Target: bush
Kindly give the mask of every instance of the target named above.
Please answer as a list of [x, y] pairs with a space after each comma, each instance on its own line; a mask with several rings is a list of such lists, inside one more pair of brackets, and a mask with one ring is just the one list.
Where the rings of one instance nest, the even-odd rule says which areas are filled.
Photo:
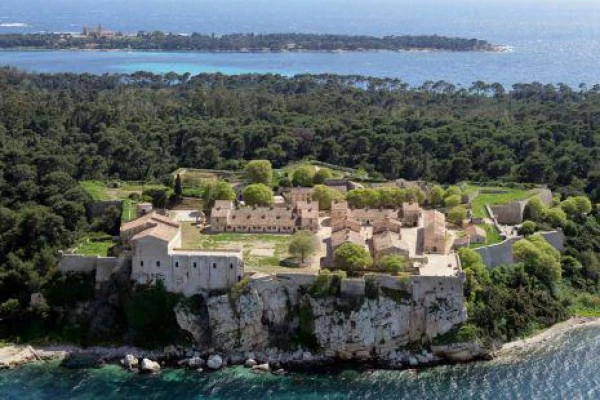
[[161, 347], [174, 341], [179, 331], [175, 316], [174, 309], [175, 305], [179, 302], [179, 297], [166, 291], [163, 285], [159, 282], [156, 286], [142, 287], [138, 286], [126, 303], [125, 309], [128, 325], [133, 334], [133, 341], [135, 345], [147, 348], [152, 348]]
[[94, 285], [95, 279], [94, 274], [78, 273], [71, 273], [66, 275], [56, 274], [44, 287], [42, 292], [50, 306], [67, 306], [74, 305], [78, 302], [90, 301], [94, 299], [95, 291]]

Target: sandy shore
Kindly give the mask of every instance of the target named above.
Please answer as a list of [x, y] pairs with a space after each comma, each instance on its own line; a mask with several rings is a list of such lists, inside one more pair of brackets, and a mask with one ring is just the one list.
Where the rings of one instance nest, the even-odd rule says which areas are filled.
[[572, 317], [566, 321], [560, 323], [538, 333], [533, 336], [506, 343], [502, 347], [502, 348], [494, 353], [494, 357], [499, 360], [508, 360], [521, 358], [525, 354], [536, 350], [545, 344], [556, 341], [566, 334], [576, 329], [583, 327], [600, 326], [600, 318]]

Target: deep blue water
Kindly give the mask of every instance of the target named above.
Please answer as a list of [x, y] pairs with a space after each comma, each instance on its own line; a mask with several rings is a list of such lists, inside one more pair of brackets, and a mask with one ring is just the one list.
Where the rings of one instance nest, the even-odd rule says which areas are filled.
[[274, 54], [119, 53], [49, 52], [16, 52], [0, 53], [0, 65], [11, 65], [32, 71], [53, 72], [61, 71], [103, 73], [149, 70], [155, 72], [222, 72], [230, 74], [249, 72], [270, 72], [288, 75], [311, 72], [320, 73], [358, 74], [400, 78], [412, 85], [418, 85], [427, 80], [445, 80], [467, 86], [477, 79], [509, 85], [518, 82], [566, 83], [575, 86], [582, 82], [592, 85], [600, 82], [600, 1], [584, 0], [485, 0], [293, 0], [283, 1], [261, 0], [227, 0], [217, 1], [195, 0], [4, 0], [0, 2], [0, 32], [80, 31], [82, 26], [102, 23], [106, 28], [131, 32], [157, 29], [179, 33], [200, 32], [207, 33], [252, 32], [322, 32], [379, 35], [390, 34], [438, 34], [486, 39], [493, 43], [513, 46], [514, 52], [501, 54], [471, 53], [452, 53]]
[[454, 366], [444, 366], [423, 370], [417, 375], [404, 371], [377, 371], [370, 373], [347, 370], [335, 375], [316, 375], [298, 374], [282, 377], [252, 374], [240, 366], [214, 373], [199, 374], [180, 370], [164, 371], [158, 376], [143, 376], [127, 373], [115, 366], [94, 370], [67, 371], [52, 364], [32, 365], [0, 373], [0, 398], [8, 400], [49, 399], [183, 399], [326, 399], [472, 399], [600, 399], [600, 370], [597, 358], [600, 353], [600, 328], [585, 328], [573, 332], [559, 342], [554, 342], [528, 356], [523, 361], [478, 363]]

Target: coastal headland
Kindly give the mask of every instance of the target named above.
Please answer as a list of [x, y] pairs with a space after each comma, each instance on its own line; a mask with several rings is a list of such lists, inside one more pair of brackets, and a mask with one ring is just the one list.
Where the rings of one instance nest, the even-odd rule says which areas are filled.
[[129, 33], [108, 31], [100, 26], [94, 29], [85, 27], [82, 33], [46, 33], [24, 34], [0, 34], [0, 49], [84, 50], [123, 50], [225, 52], [253, 53], [260, 52], [357, 52], [380, 51], [411, 51], [500, 52], [509, 51], [509, 47], [492, 44], [484, 40], [472, 38], [450, 37], [435, 35], [402, 35], [376, 36], [329, 34], [283, 33], [258, 34], [254, 33], [228, 34], [219, 36], [199, 33], [183, 34], [164, 33], [160, 31]]

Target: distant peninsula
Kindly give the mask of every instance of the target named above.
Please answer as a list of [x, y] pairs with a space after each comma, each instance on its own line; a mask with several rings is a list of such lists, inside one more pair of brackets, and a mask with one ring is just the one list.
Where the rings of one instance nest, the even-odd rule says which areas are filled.
[[173, 51], [222, 52], [286, 52], [319, 51], [331, 52], [342, 51], [451, 51], [468, 52], [472, 51], [495, 52], [506, 51], [506, 46], [493, 45], [483, 40], [441, 36], [437, 35], [410, 35], [377, 37], [373, 36], [329, 34], [283, 33], [259, 34], [249, 33], [241, 34], [211, 35], [195, 33], [191, 34], [176, 34], [157, 31], [148, 32], [142, 31], [132, 34], [110, 31], [100, 27], [94, 28], [84, 28], [81, 33], [54, 33], [8, 34], [0, 35], [0, 49], [92, 50], [150, 50]]

